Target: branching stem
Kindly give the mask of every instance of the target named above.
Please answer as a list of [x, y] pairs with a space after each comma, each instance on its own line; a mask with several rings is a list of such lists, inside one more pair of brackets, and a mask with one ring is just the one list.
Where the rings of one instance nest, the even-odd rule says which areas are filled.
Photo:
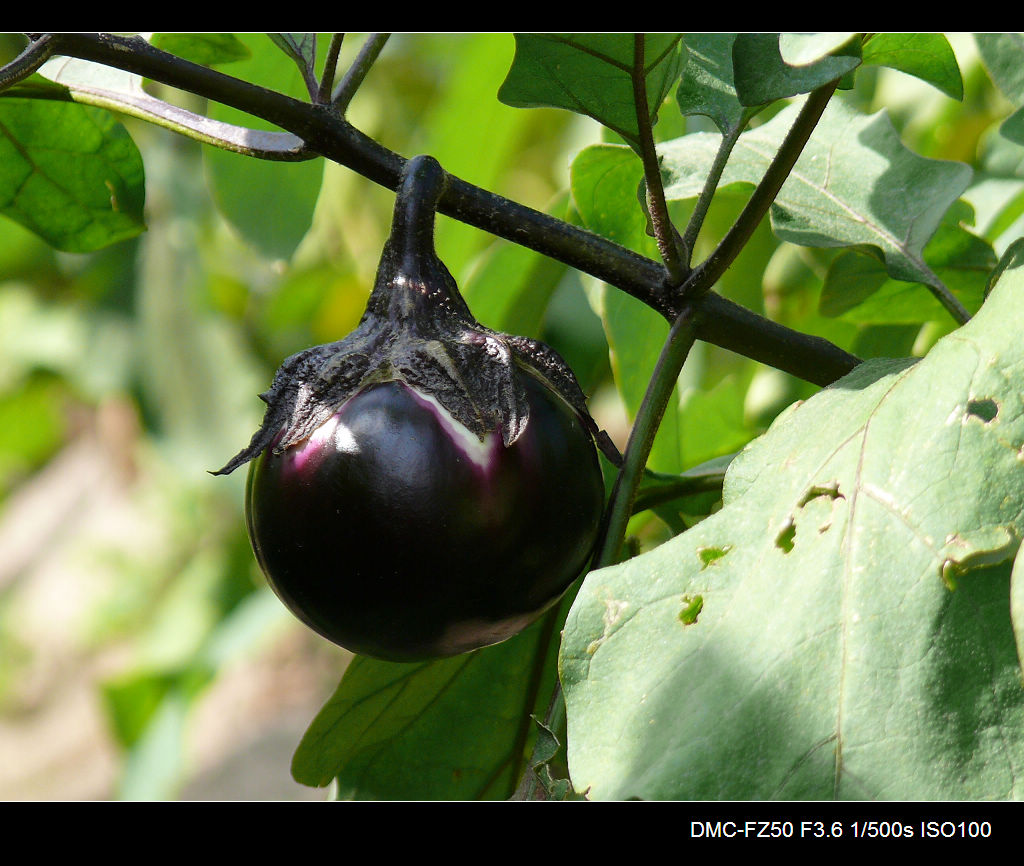
[[[672, 292], [664, 266], [593, 233], [450, 176], [448, 186], [438, 208], [442, 213], [548, 256], [609, 283], [652, 307], [669, 321], [675, 321], [685, 304], [693, 305], [699, 338], [820, 385], [828, 385], [853, 369], [860, 360], [826, 340], [786, 328], [707, 290], [731, 261], [726, 248], [692, 273], [685, 286], [693, 286], [696, 291]], [[49, 55], [60, 54], [93, 61], [128, 71], [236, 108], [277, 125], [305, 143], [304, 154], [320, 154], [392, 190], [396, 189], [406, 160], [350, 125], [334, 105], [310, 104], [160, 51], [140, 37], [82, 33], [59, 33], [36, 36], [19, 58], [0, 71], [0, 83], [11, 84], [31, 74]], [[382, 35], [373, 44], [383, 46]]]
[[810, 93], [782, 144], [740, 215], [713, 252], [694, 272], [682, 290], [686, 297], [694, 297], [706, 292], [717, 282], [743, 249], [775, 200], [822, 115], [838, 84], [838, 79]]

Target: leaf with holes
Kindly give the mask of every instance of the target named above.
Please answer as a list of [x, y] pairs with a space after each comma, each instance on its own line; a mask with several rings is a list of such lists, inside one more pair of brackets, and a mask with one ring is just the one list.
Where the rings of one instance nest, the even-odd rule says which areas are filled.
[[1011, 615], [1010, 573], [1024, 530], [1024, 343], [1018, 338], [1024, 323], [1024, 257], [1014, 250], [982, 309], [971, 322], [938, 342], [925, 359], [874, 360], [780, 416], [770, 430], [735, 459], [727, 474], [721, 511], [644, 556], [588, 575], [567, 621], [560, 663], [567, 704], [570, 773], [575, 787], [595, 799], [937, 799], [1024, 798], [1024, 693], [1014, 634], [1020, 631], [1020, 589]]

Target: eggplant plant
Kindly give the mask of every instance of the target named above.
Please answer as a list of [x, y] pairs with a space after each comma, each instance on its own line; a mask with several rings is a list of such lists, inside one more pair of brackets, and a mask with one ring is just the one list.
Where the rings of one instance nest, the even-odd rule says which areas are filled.
[[[266, 371], [263, 422], [239, 452], [237, 413], [197, 412], [192, 425], [218, 447], [215, 476], [249, 473], [236, 523], [251, 545], [249, 594], [269, 588], [306, 626], [355, 654], [294, 752], [292, 776], [339, 799], [970, 800], [1024, 797], [1016, 769], [1024, 760], [1024, 579], [1016, 564], [1024, 527], [1022, 202], [1021, 37], [1011, 34], [529, 34], [457, 35], [31, 33], [0, 71], [0, 211], [59, 251], [82, 254], [138, 243], [152, 214], [207, 195], [237, 239], [275, 264], [263, 293], [239, 275], [241, 302], [219, 309]], [[337, 248], [376, 264], [373, 280], [338, 279]], [[253, 316], [302, 284], [304, 317]], [[194, 149], [209, 188], [181, 169], [167, 142]], [[333, 209], [356, 213], [378, 233], [341, 235]], [[554, 193], [540, 203], [526, 178], [539, 158]], [[174, 192], [153, 198], [151, 171]], [[247, 408], [247, 379], [230, 390]], [[234, 479], [201, 475], [211, 489]]]

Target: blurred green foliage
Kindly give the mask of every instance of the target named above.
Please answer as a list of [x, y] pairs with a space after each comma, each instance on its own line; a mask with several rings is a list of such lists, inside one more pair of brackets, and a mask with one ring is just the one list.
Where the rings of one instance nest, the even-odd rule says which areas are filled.
[[[297, 350], [344, 336], [359, 320], [389, 226], [393, 195], [347, 169], [319, 160], [287, 166], [219, 152], [137, 121], [124, 121], [146, 167], [145, 234], [94, 253], [61, 253], [9, 219], [0, 219], [0, 715], [26, 707], [25, 679], [54, 636], [30, 584], [61, 538], [74, 538], [74, 558], [87, 577], [73, 608], [58, 619], [63, 642], [84, 655], [112, 645], [126, 649], [117, 672], [102, 687], [112, 735], [126, 756], [119, 795], [131, 798], [174, 797], [187, 774], [180, 746], [190, 706], [228, 664], [295, 625], [268, 594], [250, 554], [242, 514], [243, 475], [209, 476], [248, 441], [263, 412], [258, 398], [282, 360]], [[448, 171], [482, 187], [566, 219], [583, 220], [570, 192], [586, 166], [572, 160], [584, 146], [616, 138], [590, 119], [550, 108], [516, 109], [496, 99], [515, 54], [512, 35], [405, 34], [392, 36], [348, 112], [354, 126], [400, 154], [432, 153]], [[622, 445], [628, 416], [635, 412], [668, 325], [630, 298], [582, 274], [444, 217], [437, 231], [437, 248], [484, 325], [546, 339], [571, 362], [603, 423]], [[975, 227], [998, 251], [1014, 225], [1006, 215], [1022, 196], [1020, 148], [992, 137], [993, 121], [1007, 112], [968, 38], [955, 41], [966, 94], [961, 103], [916, 79], [877, 67], [863, 69], [845, 98], [867, 112], [886, 106], [905, 145], [926, 157], [966, 161], [976, 169], [975, 183], [964, 197], [974, 207]], [[814, 388], [711, 346], [699, 345], [688, 363], [652, 456], [652, 468], [673, 472], [742, 448], [788, 405]], [[927, 346], [953, 325], [828, 318], [817, 307], [823, 279], [838, 252], [783, 245], [763, 225], [718, 287], [723, 294], [796, 329], [817, 333], [866, 356], [904, 355]], [[299, 86], [296, 70], [268, 38], [246, 34], [223, 71], [262, 80], [285, 90]], [[49, 482], [53, 524], [38, 540], [13, 535], [29, 494]], [[744, 195], [730, 191], [715, 199], [697, 255], [707, 253], [738, 213]], [[662, 105], [655, 133], [660, 140], [715, 127], [706, 117], [684, 117], [671, 97]], [[645, 512], [630, 527], [649, 547], [669, 537], [670, 525]], [[82, 516], [104, 516], [108, 482], [133, 516], [112, 526]], [[60, 468], [85, 443], [90, 443], [95, 476]], [[619, 242], [653, 254], [642, 219]], [[194, 97], [151, 85], [160, 96], [201, 112], [208, 107]], [[14, 56], [23, 42], [2, 36], [0, 62]], [[353, 59], [360, 40], [345, 42], [340, 69]], [[241, 124], [245, 118], [216, 106], [210, 113]], [[683, 225], [691, 203], [675, 202], [672, 211]]]
[[[0, 542], [11, 555], [0, 571], [0, 715], [24, 713], [30, 702], [25, 684], [52, 640], [51, 628], [81, 657], [122, 646], [126, 658], [101, 687], [112, 736], [126, 754], [118, 796], [144, 799], [174, 797], [188, 773], [182, 747], [190, 706], [231, 659], [254, 652], [284, 629], [300, 629], [267, 592], [250, 553], [242, 512], [243, 471], [222, 479], [209, 475], [245, 444], [263, 415], [258, 397], [285, 356], [311, 345], [343, 337], [359, 320], [389, 226], [393, 195], [336, 165], [263, 163], [216, 151], [138, 121], [120, 119], [139, 148], [146, 170], [145, 234], [87, 255], [61, 252], [9, 219], [0, 220]], [[511, 61], [512, 36], [395, 35], [351, 107], [350, 118], [364, 131], [403, 154], [433, 152], [450, 171], [542, 210], [559, 198], [572, 145], [594, 131], [556, 111], [522, 112], [500, 104], [494, 96]], [[438, 228], [438, 249], [467, 291], [486, 300], [488, 283], [513, 273], [527, 302], [499, 305], [486, 324], [553, 338], [578, 368], [590, 391], [608, 378], [607, 353], [599, 320], [585, 304], [578, 277], [449, 219]], [[87, 581], [76, 609], [50, 624], [32, 588], [54, 553], [68, 538], [74, 540], [73, 567], [58, 560], [68, 579]], [[68, 514], [36, 539], [11, 539], [21, 514], [40, 527], [26, 499], [53, 467], [58, 475], [46, 495], [69, 497]], [[251, 54], [219, 68], [273, 86], [267, 71], [295, 72], [265, 36], [243, 35]], [[99, 443], [91, 457], [105, 487], [60, 472], [61, 462], [86, 441]], [[125, 528], [104, 523], [108, 483], [134, 515]], [[202, 101], [150, 84], [161, 97], [204, 112]], [[23, 41], [9, 35], [0, 42], [0, 62], [15, 56]], [[310, 221], [296, 235], [303, 205], [294, 212], [295, 196], [305, 195]], [[212, 112], [234, 122], [260, 124], [217, 107]], [[360, 40], [351, 37], [340, 66], [352, 60]], [[511, 254], [522, 263], [494, 271]], [[298, 170], [298, 186], [279, 182]], [[97, 525], [80, 526], [91, 512]]]

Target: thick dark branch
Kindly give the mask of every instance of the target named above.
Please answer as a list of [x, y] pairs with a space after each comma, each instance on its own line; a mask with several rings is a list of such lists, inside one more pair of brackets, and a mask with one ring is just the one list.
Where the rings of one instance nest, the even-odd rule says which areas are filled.
[[[46, 53], [73, 56], [129, 71], [260, 117], [303, 139], [308, 149], [342, 165], [389, 189], [396, 190], [405, 160], [350, 125], [333, 106], [309, 104], [179, 58], [155, 48], [141, 38], [99, 34], [65, 33], [47, 35]], [[563, 262], [631, 294], [673, 323], [682, 309], [682, 301], [668, 290], [663, 266], [594, 234], [453, 177], [438, 209], [449, 216]], [[825, 340], [790, 330], [710, 292], [691, 302], [699, 324], [697, 337], [820, 385], [828, 385], [857, 366], [860, 360]]]

